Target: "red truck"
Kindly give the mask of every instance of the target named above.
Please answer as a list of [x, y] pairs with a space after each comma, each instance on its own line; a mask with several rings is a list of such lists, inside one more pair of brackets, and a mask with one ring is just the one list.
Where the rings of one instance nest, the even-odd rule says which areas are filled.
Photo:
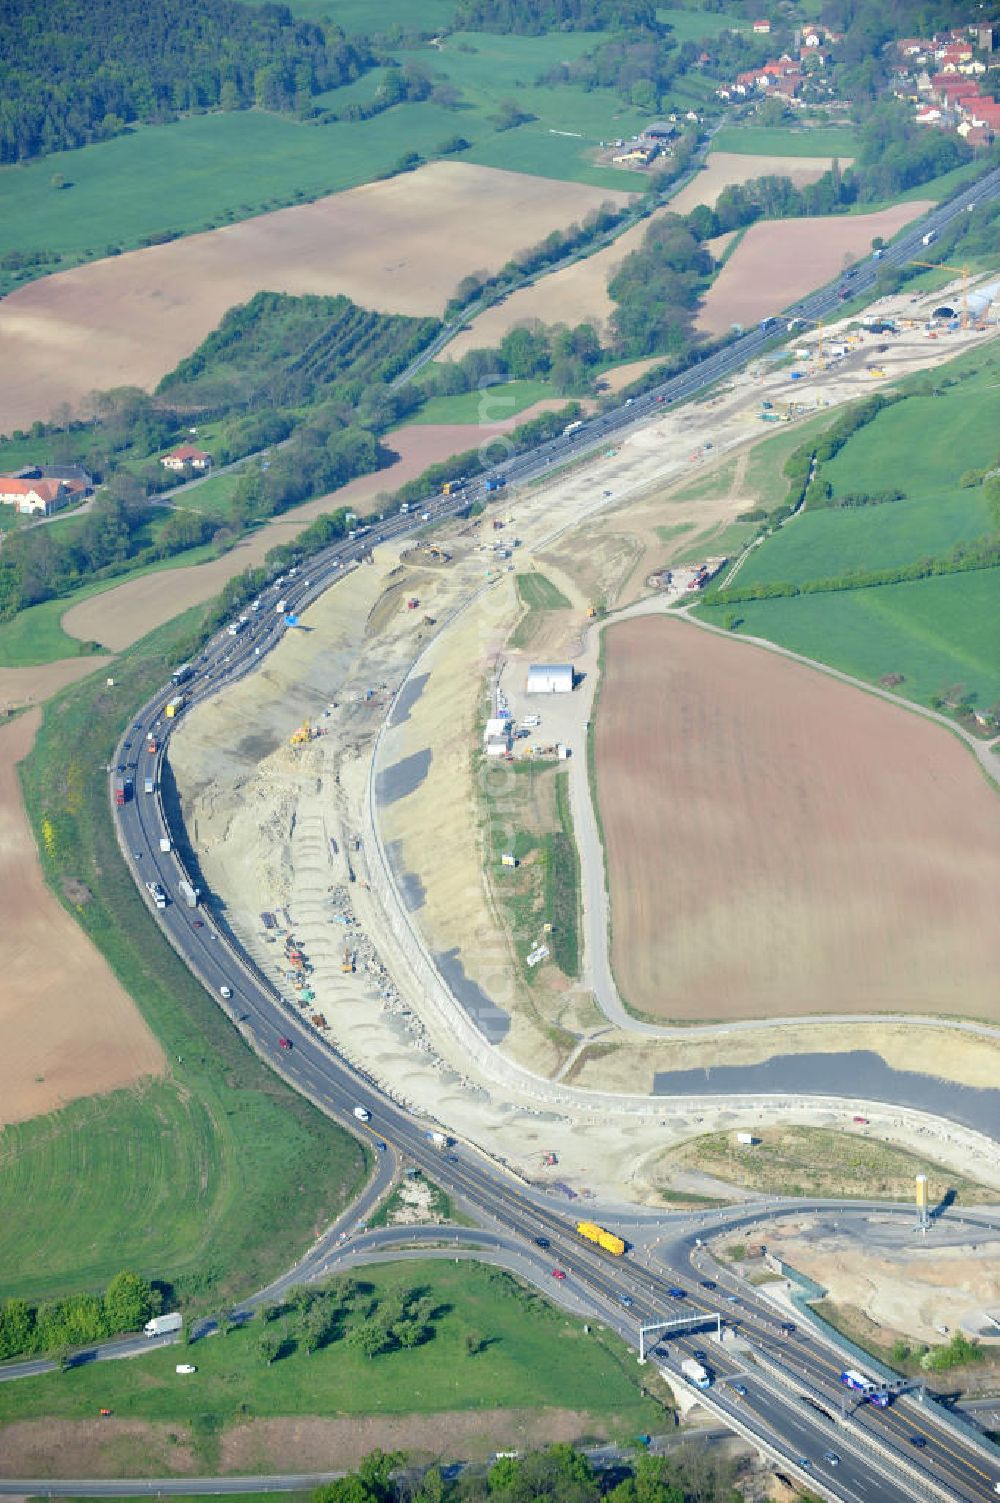
[[122, 807], [128, 802], [132, 784], [120, 775], [116, 775], [114, 782], [114, 802], [117, 807]]

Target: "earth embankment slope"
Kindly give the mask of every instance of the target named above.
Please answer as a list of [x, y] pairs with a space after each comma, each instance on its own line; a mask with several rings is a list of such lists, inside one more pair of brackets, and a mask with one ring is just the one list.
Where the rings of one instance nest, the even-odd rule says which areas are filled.
[[935, 727], [802, 666], [664, 618], [627, 621], [607, 630], [605, 678], [596, 733], [598, 793], [608, 860], [614, 969], [622, 994], [633, 1007], [658, 1019], [724, 1019], [884, 1011], [1000, 1018], [995, 980], [1000, 951], [991, 898], [1000, 874], [1000, 803], [963, 749]]

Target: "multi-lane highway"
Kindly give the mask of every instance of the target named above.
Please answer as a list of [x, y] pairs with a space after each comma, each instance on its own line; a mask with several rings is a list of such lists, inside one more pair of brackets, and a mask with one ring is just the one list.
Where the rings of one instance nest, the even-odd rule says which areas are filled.
[[[180, 867], [176, 849], [160, 850], [161, 836], [170, 835], [158, 789], [173, 723], [163, 713], [176, 688], [167, 684], [137, 715], [119, 744], [115, 768], [132, 781], [134, 793], [116, 812], [122, 849], [155, 917], [175, 949], [254, 1049], [324, 1112], [353, 1131], [386, 1144], [380, 1174], [393, 1151], [427, 1172], [512, 1246], [566, 1274], [566, 1293], [636, 1342], [638, 1324], [696, 1312], [705, 1319], [701, 1329], [670, 1339], [654, 1358], [676, 1380], [683, 1355], [705, 1350], [716, 1380], [704, 1400], [729, 1422], [828, 1497], [877, 1503], [913, 1499], [980, 1500], [994, 1496], [1000, 1465], [981, 1442], [963, 1435], [933, 1409], [903, 1397], [884, 1411], [865, 1404], [845, 1412], [838, 1354], [811, 1334], [778, 1329], [774, 1313], [747, 1285], [730, 1294], [697, 1275], [690, 1262], [701, 1253], [691, 1228], [660, 1247], [658, 1257], [613, 1259], [580, 1241], [567, 1214], [534, 1194], [476, 1150], [461, 1148], [442, 1155], [427, 1141], [425, 1125], [400, 1108], [311, 1029], [205, 908], [189, 909], [179, 896]], [[223, 629], [208, 643], [181, 690], [194, 705], [253, 669], [288, 627], [275, 606], [280, 596], [290, 612], [301, 610], [372, 545], [458, 511], [485, 494], [485, 476], [469, 482], [460, 496], [438, 497], [324, 550], [268, 588], [238, 636]], [[688, 398], [758, 355], [776, 331], [758, 329], [661, 387], [502, 467], [507, 483], [530, 480], [649, 417], [661, 403]], [[911, 258], [928, 226], [941, 229], [976, 199], [1000, 193], [1000, 168], [890, 247], [881, 263], [859, 266], [847, 284], [852, 295], [871, 286], [881, 265]], [[816, 319], [840, 306], [838, 285], [809, 297], [794, 311]], [[738, 1339], [711, 1343], [709, 1325], [719, 1316]], [[157, 881], [168, 894], [167, 907], [155, 910], [144, 884]], [[357, 1121], [355, 1106], [370, 1112], [370, 1124]], [[143, 792], [146, 772], [153, 774], [154, 792]], [[154, 755], [145, 750], [150, 735], [158, 745]]]

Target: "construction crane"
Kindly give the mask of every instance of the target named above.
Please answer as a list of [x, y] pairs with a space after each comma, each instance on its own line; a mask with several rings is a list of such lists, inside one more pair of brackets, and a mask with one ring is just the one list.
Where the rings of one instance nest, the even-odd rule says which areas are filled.
[[959, 267], [943, 263], [932, 263], [916, 259], [912, 259], [908, 264], [914, 265], [929, 269], [941, 269], [958, 273], [962, 280], [962, 300], [961, 323], [962, 329], [967, 329], [969, 325], [969, 305], [968, 300], [970, 269], [967, 265]]

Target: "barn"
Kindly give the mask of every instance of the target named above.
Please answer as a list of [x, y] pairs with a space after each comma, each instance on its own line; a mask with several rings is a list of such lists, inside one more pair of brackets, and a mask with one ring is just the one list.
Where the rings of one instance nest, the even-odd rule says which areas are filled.
[[536, 664], [530, 666], [527, 677], [526, 693], [533, 694], [570, 693], [575, 685], [572, 664]]

